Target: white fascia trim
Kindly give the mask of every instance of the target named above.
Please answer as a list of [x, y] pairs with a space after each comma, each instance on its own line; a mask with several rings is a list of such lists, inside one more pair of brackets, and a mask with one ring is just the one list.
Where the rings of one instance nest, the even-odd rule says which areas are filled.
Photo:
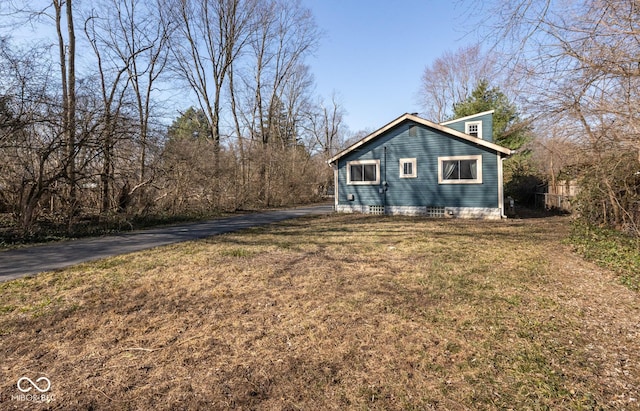
[[330, 164], [336, 162], [339, 158], [363, 145], [374, 138], [392, 128], [399, 124], [406, 119], [410, 115], [405, 114], [372, 133], [338, 153], [326, 162]]
[[449, 120], [444, 122], [438, 123], [441, 125], [445, 125], [463, 121], [477, 117], [485, 115], [492, 114], [496, 111], [494, 110], [489, 110], [487, 111], [459, 118], [453, 120]]
[[[342, 157], [347, 154], [394, 127], [406, 120], [409, 120], [422, 125], [433, 128], [447, 134], [457, 137], [475, 144], [501, 153], [508, 156], [514, 153], [511, 149], [474, 137], [468, 135], [440, 124], [435, 123], [421, 118], [411, 114], [405, 114], [384, 126], [371, 134], [338, 153], [326, 162], [330, 164], [334, 163]], [[493, 110], [481, 113], [469, 117], [491, 113]], [[460, 119], [455, 120], [459, 121]]]
[[509, 155], [513, 154], [512, 150], [507, 148], [485, 140], [471, 136], [466, 134], [442, 125], [431, 122], [412, 115], [407, 115], [406, 117], [411, 120], [427, 126], [431, 127], [448, 134], [458, 137], [462, 139], [473, 143], [480, 146], [485, 147], [490, 149], [504, 154]]

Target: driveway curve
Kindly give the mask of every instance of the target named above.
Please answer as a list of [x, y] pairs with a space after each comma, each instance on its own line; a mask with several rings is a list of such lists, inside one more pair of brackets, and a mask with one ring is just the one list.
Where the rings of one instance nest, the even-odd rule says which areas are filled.
[[76, 264], [180, 242], [195, 240], [244, 229], [310, 215], [320, 215], [332, 213], [332, 205], [319, 205], [315, 206], [263, 212], [229, 217], [200, 222], [177, 225], [131, 232], [108, 236], [66, 241], [54, 244], [36, 246], [0, 252], [0, 282], [7, 281], [43, 272], [64, 268]]

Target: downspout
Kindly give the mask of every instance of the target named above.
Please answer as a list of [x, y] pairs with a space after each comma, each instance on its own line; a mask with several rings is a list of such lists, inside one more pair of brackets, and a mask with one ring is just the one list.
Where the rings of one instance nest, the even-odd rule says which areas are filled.
[[337, 211], [339, 198], [338, 181], [338, 166], [337, 162], [330, 164], [334, 172], [334, 210], [332, 211]]
[[382, 183], [383, 197], [383, 205], [385, 209], [385, 215], [386, 213], [386, 202], [387, 182], [386, 177], [387, 151], [387, 147], [385, 146], [383, 147], [384, 151], [384, 165], [383, 163], [384, 171], [384, 178]]
[[503, 166], [503, 162], [508, 157], [502, 157], [499, 153], [497, 154], [498, 158], [498, 204], [501, 218], [504, 219], [508, 218], [505, 213], [504, 202], [504, 187]]

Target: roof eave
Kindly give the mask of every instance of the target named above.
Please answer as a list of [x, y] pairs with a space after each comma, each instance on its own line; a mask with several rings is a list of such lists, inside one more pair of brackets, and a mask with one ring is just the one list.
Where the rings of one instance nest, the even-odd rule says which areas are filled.
[[[496, 144], [458, 131], [441, 124], [435, 123], [411, 114], [406, 113], [381, 128], [377, 130], [355, 143], [330, 158], [327, 163], [331, 165], [347, 154], [370, 141], [385, 132], [406, 120], [410, 120], [419, 124], [436, 129], [445, 133], [465, 140], [495, 151], [508, 156], [512, 155], [513, 151], [505, 147]], [[492, 112], [490, 111], [476, 114], [475, 116]]]
[[449, 120], [439, 123], [441, 125], [445, 125], [470, 119], [473, 118], [494, 113], [495, 111], [494, 109], [486, 111], [467, 116], [450, 120]]
[[352, 151], [365, 144], [381, 134], [385, 132], [399, 124], [409, 117], [416, 117], [409, 114], [404, 114], [377, 130], [343, 150], [338, 153], [329, 159], [327, 163], [331, 164], [335, 162], [340, 158]]

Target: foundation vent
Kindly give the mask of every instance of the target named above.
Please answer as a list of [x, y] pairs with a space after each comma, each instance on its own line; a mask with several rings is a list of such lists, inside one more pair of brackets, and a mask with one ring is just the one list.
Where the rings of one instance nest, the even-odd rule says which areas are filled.
[[381, 215], [385, 214], [385, 206], [381, 205], [370, 205], [368, 210], [369, 214]]
[[434, 218], [444, 218], [445, 216], [445, 207], [427, 207], [426, 212], [427, 217]]

